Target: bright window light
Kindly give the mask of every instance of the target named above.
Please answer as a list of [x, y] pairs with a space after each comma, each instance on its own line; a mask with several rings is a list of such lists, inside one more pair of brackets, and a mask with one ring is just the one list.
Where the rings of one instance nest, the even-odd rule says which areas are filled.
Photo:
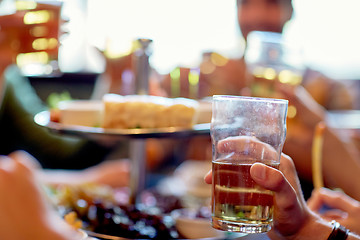
[[208, 50], [224, 52], [227, 54], [235, 55], [234, 49], [238, 49], [238, 31], [236, 23], [236, 1], [210, 0], [111, 0], [90, 0], [88, 7], [88, 18], [91, 28], [89, 34], [91, 43], [101, 48], [105, 48], [105, 44], [111, 42], [112, 45], [116, 44], [119, 51], [127, 51], [132, 40], [141, 37], [151, 38], [153, 41], [153, 54], [151, 58], [152, 65], [160, 71], [168, 71], [178, 65], [189, 66], [195, 66], [199, 64], [203, 52]]
[[[212, 51], [217, 52], [227, 57], [241, 56], [243, 51], [243, 42], [237, 25], [236, 0], [87, 0], [70, 1], [66, 3], [82, 2], [83, 6], [79, 8], [69, 6], [68, 11], [76, 9], [76, 12], [69, 14], [70, 18], [69, 28], [70, 34], [64, 42], [62, 67], [63, 71], [76, 71], [86, 68], [86, 65], [92, 64], [88, 69], [99, 72], [103, 71], [103, 67], [93, 60], [99, 57], [95, 54], [89, 56], [85, 46], [89, 49], [96, 47], [102, 49], [106, 46], [110, 47], [114, 53], [126, 53], [130, 48], [132, 40], [142, 37], [151, 38], [153, 42], [153, 53], [150, 59], [152, 66], [162, 73], [171, 71], [177, 66], [184, 66], [193, 67], [198, 65], [202, 57], [202, 53]], [[294, 17], [287, 26], [285, 32], [286, 37], [303, 48], [307, 65], [337, 79], [360, 79], [360, 44], [360, 31], [358, 31], [360, 0], [293, 0], [294, 10]]]

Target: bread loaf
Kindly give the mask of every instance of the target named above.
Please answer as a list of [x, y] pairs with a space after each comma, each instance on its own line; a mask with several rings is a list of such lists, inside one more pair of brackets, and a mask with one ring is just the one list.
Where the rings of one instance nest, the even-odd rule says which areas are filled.
[[192, 99], [180, 98], [169, 98], [146, 95], [129, 95], [125, 96], [114, 94], [106, 94], [103, 98], [104, 107], [103, 112], [103, 128], [119, 128], [123, 129], [140, 128], [152, 128], [175, 127], [180, 127], [187, 128], [192, 127], [196, 120], [196, 114], [198, 106], [198, 102]]

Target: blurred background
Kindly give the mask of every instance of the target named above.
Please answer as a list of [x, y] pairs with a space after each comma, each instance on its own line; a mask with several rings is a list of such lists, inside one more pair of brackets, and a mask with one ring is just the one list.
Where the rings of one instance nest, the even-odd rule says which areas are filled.
[[[62, 4], [61, 15], [65, 22], [60, 28], [60, 32], [67, 32], [59, 38], [61, 45], [51, 50], [50, 57], [57, 60], [54, 70], [58, 70], [66, 76], [60, 78], [60, 86], [69, 81], [68, 88], [79, 82], [90, 89], [86, 93], [80, 92], [75, 93], [75, 98], [89, 98], [98, 75], [110, 70], [105, 66], [111, 66], [117, 69], [121, 63], [106, 63], [106, 59], [120, 59], [134, 51], [134, 40], [140, 38], [148, 38], [153, 40], [151, 46], [150, 66], [160, 74], [166, 75], [177, 67], [192, 68], [197, 68], [204, 59], [206, 53], [217, 53], [228, 59], [240, 58], [244, 55], [245, 41], [240, 32], [237, 21], [237, 9], [236, 0], [223, 1], [219, 0], [112, 0], [53, 0], [47, 2], [52, 4], [57, 3]], [[301, 48], [303, 52], [304, 64], [310, 68], [318, 71], [328, 77], [342, 82], [358, 89], [360, 76], [360, 33], [356, 30], [360, 17], [356, 12], [360, 6], [360, 2], [356, 0], [345, 0], [340, 2], [335, 0], [293, 0], [294, 11], [291, 19], [284, 27], [283, 36], [286, 40]], [[54, 85], [58, 78], [36, 78], [40, 75], [34, 66], [28, 66], [31, 71], [24, 74], [31, 76], [31, 82], [39, 92], [40, 98], [44, 99], [59, 86]], [[0, 4], [0, 16], [10, 12], [14, 3], [21, 4], [32, 2], [24, 0], [2, 0]], [[22, 44], [17, 43], [27, 53], [24, 39]], [[52, 42], [45, 43], [50, 47], [58, 42]], [[21, 64], [21, 58], [17, 58], [17, 64]], [[360, 108], [358, 98], [356, 108]], [[55, 26], [60, 27], [54, 22], [49, 22]], [[51, 28], [55, 35], [57, 29]]]
[[[77, 72], [81, 71], [100, 72], [104, 71], [104, 64], [93, 47], [97, 47], [101, 49], [109, 48], [115, 54], [123, 54], [131, 49], [131, 40], [140, 37], [147, 37], [153, 39], [153, 53], [150, 60], [152, 66], [162, 73], [169, 72], [176, 66], [182, 65], [189, 66], [199, 64], [203, 51], [212, 51], [220, 53], [228, 57], [236, 57], [242, 55], [243, 40], [237, 26], [236, 1], [232, 0], [223, 1], [219, 0], [150, 0], [65, 0], [63, 12], [69, 19], [68, 28], [70, 33], [63, 41], [59, 56], [61, 70], [65, 72]], [[360, 6], [360, 2], [356, 0], [344, 0], [340, 2], [335, 0], [293, 0], [294, 14], [284, 33], [287, 38], [303, 48], [307, 65], [322, 72], [330, 77], [337, 79], [360, 79], [360, 40], [360, 33], [357, 29], [357, 24], [360, 20], [360, 15], [356, 13]]]

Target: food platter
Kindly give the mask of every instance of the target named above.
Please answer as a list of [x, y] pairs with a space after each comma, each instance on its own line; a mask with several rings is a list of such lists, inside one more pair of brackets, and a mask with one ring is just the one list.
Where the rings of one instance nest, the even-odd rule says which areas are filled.
[[149, 138], [183, 138], [203, 135], [205, 136], [210, 134], [210, 123], [195, 124], [190, 128], [182, 128], [174, 127], [150, 129], [149, 128], [129, 129], [107, 129], [99, 127], [93, 127], [65, 124], [51, 121], [50, 115], [50, 111], [44, 111], [34, 115], [34, 122], [40, 126], [46, 128], [51, 132], [69, 136], [79, 137], [85, 139], [90, 139], [101, 143], [118, 145], [116, 144], [125, 139], [129, 139], [129, 153], [133, 166], [131, 173], [131, 188], [132, 196], [130, 202], [134, 203], [138, 201], [139, 194], [144, 190], [146, 170], [145, 167], [145, 141]]
[[136, 138], [140, 139], [151, 138], [177, 138], [194, 136], [201, 135], [209, 135], [210, 131], [210, 123], [195, 124], [192, 128], [185, 128], [173, 127], [150, 129], [151, 128], [135, 129], [106, 129], [99, 127], [91, 127], [75, 125], [66, 125], [56, 122], [52, 122], [50, 119], [50, 111], [44, 111], [35, 115], [34, 118], [35, 123], [50, 130], [52, 132], [89, 138], [89, 139], [100, 140], [104, 139], [108, 140], [110, 139], [114, 140], [126, 138]]

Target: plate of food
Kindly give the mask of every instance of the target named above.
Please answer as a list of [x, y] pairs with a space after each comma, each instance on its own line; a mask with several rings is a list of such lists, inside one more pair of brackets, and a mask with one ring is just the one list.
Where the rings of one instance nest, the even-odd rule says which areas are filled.
[[170, 137], [184, 137], [196, 135], [208, 135], [210, 131], [210, 123], [197, 123], [199, 110], [199, 105], [197, 101], [190, 99], [180, 98], [174, 99], [152, 96], [144, 96], [136, 95], [124, 96], [113, 94], [108, 94], [100, 101], [72, 100], [59, 103], [59, 108], [54, 111], [44, 111], [35, 115], [34, 120], [38, 125], [48, 128], [52, 132], [82, 136], [98, 139], [104, 138], [117, 138], [128, 137], [137, 138]]
[[178, 197], [161, 194], [155, 191], [146, 190], [142, 193], [141, 202], [135, 205], [127, 202], [126, 196], [129, 197], [127, 189], [114, 189], [106, 186], [92, 185], [72, 186], [57, 186], [49, 188], [48, 192], [49, 198], [65, 221], [76, 228], [86, 232], [91, 237], [95, 237], [101, 239], [179, 239], [179, 234], [175, 225], [175, 221], [171, 215], [172, 210], [183, 208]]
[[155, 189], [144, 190], [141, 195], [141, 201], [135, 205], [127, 203], [128, 190], [124, 188], [115, 189], [102, 185], [86, 184], [75, 186], [64, 185], [48, 186], [46, 189], [51, 202], [65, 221], [81, 232], [85, 232], [90, 237], [103, 240], [146, 239], [232, 239], [246, 235], [237, 233], [229, 233], [216, 230], [211, 227], [211, 211], [208, 205], [199, 206], [196, 208], [189, 208], [184, 205], [180, 196], [164, 194]]

